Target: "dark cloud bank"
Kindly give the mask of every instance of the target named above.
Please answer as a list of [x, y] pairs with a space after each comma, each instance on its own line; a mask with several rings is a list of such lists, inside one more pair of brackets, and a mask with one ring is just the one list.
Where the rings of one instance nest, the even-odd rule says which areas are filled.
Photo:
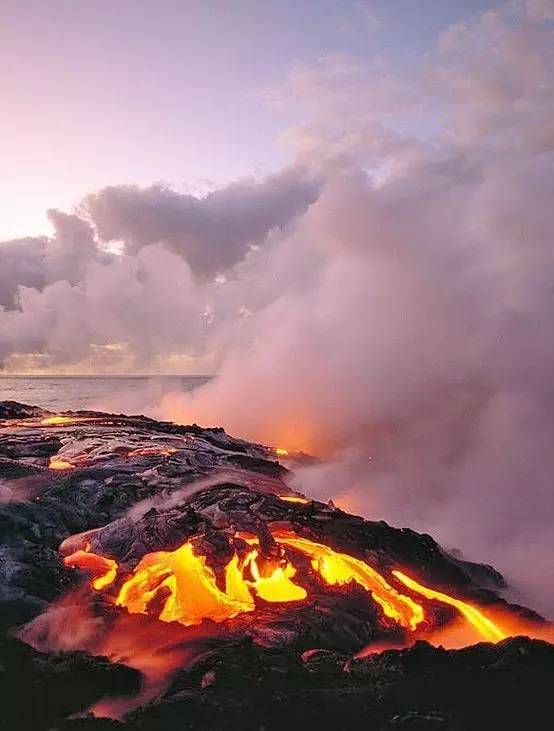
[[[278, 98], [304, 107], [312, 122], [289, 132], [294, 158], [291, 168], [262, 180], [237, 182], [201, 199], [163, 187], [114, 186], [88, 196], [73, 215], [51, 212], [55, 236], [0, 244], [0, 355], [8, 364], [15, 354], [47, 352], [53, 364], [79, 363], [96, 349], [122, 342], [137, 368], [176, 351], [215, 363], [220, 377], [191, 395], [169, 394], [152, 410], [169, 418], [223, 424], [231, 432], [326, 455], [324, 464], [302, 470], [296, 478], [307, 492], [336, 498], [355, 511], [427, 531], [473, 558], [488, 560], [503, 570], [530, 602], [547, 613], [554, 613], [554, 498], [552, 485], [554, 474], [554, 226], [551, 207], [554, 184], [553, 3], [531, 0], [508, 4], [443, 33], [434, 57], [400, 78], [381, 66], [369, 69], [341, 57], [326, 59], [318, 68], [297, 68]], [[123, 246], [121, 256], [108, 252], [107, 244]]]

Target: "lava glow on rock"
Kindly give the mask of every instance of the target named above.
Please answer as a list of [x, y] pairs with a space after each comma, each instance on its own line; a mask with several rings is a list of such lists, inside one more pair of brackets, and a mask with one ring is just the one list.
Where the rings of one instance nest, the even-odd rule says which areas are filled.
[[82, 417], [63, 415], [55, 415], [47, 417], [40, 420], [40, 426], [47, 426], [70, 425], [74, 423], [90, 422], [95, 420], [92, 418], [86, 417]]
[[[89, 546], [65, 558], [65, 565], [82, 569], [92, 574], [91, 587], [97, 591], [111, 591], [115, 605], [127, 609], [128, 613], [152, 615], [165, 622], [178, 622], [186, 626], [197, 625], [206, 620], [221, 622], [256, 609], [258, 599], [273, 603], [302, 602], [309, 597], [293, 560], [295, 552], [309, 557], [314, 577], [330, 586], [345, 586], [353, 583], [362, 587], [379, 607], [386, 618], [406, 631], [424, 636], [427, 629], [432, 630], [429, 613], [423, 607], [421, 599], [448, 605], [456, 609], [460, 615], [485, 641], [497, 642], [508, 636], [484, 612], [473, 605], [421, 584], [397, 569], [393, 571], [389, 580], [363, 561], [298, 535], [291, 530], [271, 530], [273, 538], [285, 554], [279, 559], [268, 560], [259, 554], [259, 539], [254, 534], [238, 533], [234, 536], [248, 546], [247, 551], [236, 552], [225, 567], [223, 585], [219, 587], [216, 574], [190, 540], [173, 551], [162, 551], [146, 554], [129, 576], [120, 575], [116, 561], [90, 552]], [[409, 595], [394, 587], [395, 582], [410, 591]]]
[[399, 593], [374, 569], [362, 561], [343, 553], [337, 552], [326, 546], [295, 535], [295, 533], [279, 533], [273, 536], [281, 545], [289, 546], [310, 557], [313, 570], [329, 585], [344, 585], [355, 582], [369, 592], [375, 602], [379, 604], [385, 615], [405, 628], [414, 630], [423, 620], [424, 616], [423, 609], [409, 597]]
[[51, 457], [48, 465], [49, 469], [63, 471], [71, 469], [74, 469], [74, 464], [66, 460], [56, 457]]
[[425, 586], [419, 583], [402, 572], [395, 569], [392, 574], [407, 587], [416, 593], [420, 594], [428, 599], [433, 600], [455, 607], [460, 613], [478, 632], [485, 641], [494, 642], [499, 642], [508, 636], [497, 625], [484, 615], [480, 610], [469, 604], [443, 593]]

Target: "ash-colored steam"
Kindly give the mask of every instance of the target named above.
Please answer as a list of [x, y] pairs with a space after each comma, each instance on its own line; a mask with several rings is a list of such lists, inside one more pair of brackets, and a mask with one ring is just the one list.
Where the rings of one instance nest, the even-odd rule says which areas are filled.
[[[111, 188], [87, 198], [80, 210], [92, 232], [47, 240], [0, 245], [0, 292], [7, 309], [0, 312], [0, 351], [6, 360], [46, 351], [53, 364], [100, 362], [102, 367], [152, 367], [178, 353], [218, 369], [219, 378], [190, 395], [167, 394], [151, 412], [176, 420], [223, 425], [234, 434], [322, 455], [327, 461], [296, 473], [304, 491], [334, 499], [355, 511], [433, 533], [443, 544], [497, 565], [536, 608], [554, 613], [554, 594], [547, 577], [554, 575], [554, 502], [552, 492], [554, 421], [554, 342], [549, 328], [554, 315], [553, 278], [554, 100], [552, 2], [511, 2], [442, 33], [434, 56], [403, 74], [378, 64], [368, 69], [343, 56], [324, 59], [318, 68], [295, 68], [285, 87], [267, 96], [297, 106], [310, 122], [287, 133], [295, 157], [289, 170], [261, 182], [228, 187], [207, 201], [185, 198], [164, 189]], [[104, 249], [115, 241], [123, 241], [124, 255], [115, 256]]]
[[[298, 471], [297, 480], [305, 491], [335, 500], [366, 515], [431, 532], [446, 544], [495, 563], [543, 612], [554, 612], [554, 595], [546, 577], [554, 574], [554, 503], [552, 495], [554, 416], [552, 411], [554, 354], [549, 326], [554, 314], [551, 285], [554, 269], [551, 193], [554, 185], [552, 26], [537, 24], [529, 6], [521, 6], [482, 16], [469, 25], [450, 29], [441, 39], [432, 73], [423, 68], [416, 78], [372, 81], [372, 74], [336, 59], [335, 66], [300, 72], [291, 81], [291, 94], [320, 109], [323, 121], [296, 134], [302, 161], [332, 150], [324, 189], [289, 237], [270, 250], [254, 281], [272, 281], [282, 260], [295, 261], [285, 291], [249, 320], [250, 341], [228, 351], [217, 381], [188, 397], [164, 399], [165, 415], [224, 424], [234, 432], [332, 457], [331, 461]], [[426, 141], [398, 133], [400, 120], [432, 91], [439, 133]], [[387, 130], [375, 110], [385, 108], [393, 121]]]

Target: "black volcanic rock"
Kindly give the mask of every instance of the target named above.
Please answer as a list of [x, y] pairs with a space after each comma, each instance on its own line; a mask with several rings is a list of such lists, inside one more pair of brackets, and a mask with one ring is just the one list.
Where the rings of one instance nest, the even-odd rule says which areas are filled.
[[47, 414], [52, 413], [39, 407], [28, 405], [13, 401], [5, 400], [0, 402], [0, 419], [7, 420], [15, 419], [38, 418]]
[[4, 636], [0, 640], [0, 729], [44, 729], [50, 727], [54, 722], [74, 713], [85, 711], [93, 702], [108, 694], [130, 695], [138, 693], [140, 680], [138, 672], [130, 668], [110, 662], [105, 658], [93, 657], [82, 652], [51, 654], [40, 653], [14, 637]]
[[[341, 669], [341, 657], [335, 655], [316, 665], [283, 651], [262, 649], [252, 644], [231, 645], [206, 657], [191, 670], [178, 677], [163, 700], [130, 714], [125, 727], [129, 731], [190, 731], [198, 729], [216, 731], [280, 731], [284, 729], [360, 731], [358, 729], [426, 731], [481, 731], [550, 728], [552, 682], [554, 678], [554, 647], [544, 642], [515, 637], [496, 645], [481, 644], [461, 650], [445, 651], [421, 642], [406, 650], [392, 650], [354, 662], [348, 671]], [[89, 720], [86, 726], [79, 720], [54, 727], [58, 730], [88, 728], [101, 731], [104, 722]]]
[[[456, 594], [485, 606], [508, 607], [499, 594], [505, 582], [492, 567], [468, 562], [445, 551], [432, 537], [352, 515], [315, 500], [289, 503], [288, 469], [275, 460], [274, 450], [228, 436], [221, 428], [204, 429], [196, 425], [180, 426], [143, 417], [68, 411], [64, 421], [39, 408], [0, 401], [0, 670], [5, 701], [0, 706], [0, 729], [109, 729], [122, 727], [116, 720], [65, 717], [85, 709], [102, 694], [121, 695], [136, 690], [136, 672], [82, 652], [66, 654], [38, 653], [7, 634], [32, 620], [89, 578], [81, 571], [65, 567], [62, 557], [85, 547], [117, 561], [122, 576], [131, 572], [146, 553], [174, 550], [191, 538], [219, 579], [241, 539], [237, 532], [257, 534], [261, 559], [274, 559], [282, 550], [273, 537], [272, 526], [284, 526], [301, 536], [364, 561], [387, 577], [398, 566], [438, 587], [453, 587]], [[186, 644], [194, 650], [148, 705], [130, 712], [123, 727], [131, 731], [304, 729], [440, 729], [459, 731], [500, 728], [541, 728], [540, 718], [549, 710], [554, 668], [554, 646], [521, 637], [449, 652], [420, 641], [408, 649], [387, 651], [353, 660], [355, 653], [371, 641], [406, 642], [405, 631], [386, 622], [380, 609], [359, 585], [326, 586], [312, 574], [307, 556], [294, 556], [309, 597], [286, 606], [257, 599], [255, 609], [220, 623], [207, 621], [195, 629], [124, 612], [105, 596], [85, 588], [97, 632], [116, 633], [122, 625], [131, 638], [148, 636], [153, 654]], [[454, 609], [430, 607], [438, 624], [451, 620]], [[14, 689], [27, 687], [37, 708], [28, 707]], [[534, 612], [511, 606], [510, 611], [540, 622]], [[32, 637], [33, 623], [20, 636]]]
[[[0, 474], [0, 479], [8, 497], [0, 506], [0, 625], [7, 626], [25, 621], [43, 609], [45, 604], [66, 591], [76, 575], [65, 568], [58, 554], [58, 549], [63, 540], [74, 534], [108, 525], [143, 500], [163, 501], [172, 493], [201, 478], [220, 475], [222, 481], [230, 475], [239, 482], [251, 482], [257, 476], [273, 490], [288, 491], [280, 477], [286, 471], [272, 459], [268, 449], [229, 437], [222, 429], [203, 429], [195, 425], [183, 427], [142, 417], [100, 414], [95, 412], [66, 412], [75, 422], [42, 425], [40, 420], [53, 416], [40, 408], [11, 402], [0, 402]], [[75, 461], [77, 468], [65, 472], [48, 469], [51, 456]], [[251, 459], [250, 470], [238, 469], [232, 460], [236, 457]], [[169, 450], [170, 454], [155, 454], [156, 450]], [[42, 557], [37, 566], [36, 557], [41, 550]]]

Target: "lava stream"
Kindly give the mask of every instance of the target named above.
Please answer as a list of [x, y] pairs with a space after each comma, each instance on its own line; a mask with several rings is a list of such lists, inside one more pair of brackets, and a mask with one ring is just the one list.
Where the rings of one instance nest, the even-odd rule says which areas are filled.
[[66, 566], [75, 567], [88, 571], [94, 575], [98, 575], [92, 581], [91, 585], [95, 590], [99, 591], [105, 588], [114, 582], [117, 575], [118, 565], [116, 561], [91, 552], [88, 543], [86, 550], [79, 550], [67, 557], [64, 561]]
[[[292, 581], [297, 569], [288, 561], [264, 568], [259, 565], [258, 551], [251, 550], [241, 562], [236, 553], [225, 568], [225, 590], [218, 587], [214, 571], [207, 565], [206, 558], [196, 554], [190, 540], [173, 552], [162, 551], [148, 554], [141, 560], [130, 577], [125, 580], [115, 600], [117, 606], [125, 607], [130, 613], [150, 614], [157, 609], [159, 619], [166, 622], [177, 621], [187, 626], [199, 624], [205, 619], [220, 622], [255, 609], [254, 594], [269, 602], [286, 602], [304, 600], [307, 595], [306, 590]], [[92, 583], [93, 589], [101, 589], [111, 583], [111, 566], [101, 562], [111, 560], [100, 557], [96, 565], [87, 551], [78, 551], [65, 559], [66, 565], [75, 566], [100, 574]]]
[[475, 629], [485, 641], [496, 643], [508, 637], [499, 627], [488, 618], [482, 612], [472, 605], [450, 596], [444, 593], [422, 585], [402, 572], [395, 569], [392, 573], [399, 581], [413, 591], [420, 594], [428, 599], [440, 602], [456, 608]]
[[62, 415], [53, 415], [53, 416], [42, 418], [40, 422], [41, 426], [69, 425], [73, 423], [77, 423], [94, 421], [96, 419], [89, 417], [82, 417]]
[[364, 588], [381, 607], [385, 615], [406, 628], [413, 630], [424, 620], [424, 609], [409, 597], [399, 593], [374, 569], [362, 561], [346, 554], [335, 551], [329, 547], [298, 536], [292, 533], [275, 531], [272, 535], [278, 543], [291, 547], [309, 556], [312, 560], [312, 567], [328, 585], [344, 585], [354, 581]]
[[51, 457], [49, 461], [48, 468], [54, 470], [63, 471], [71, 469], [74, 469], [75, 465], [69, 461], [56, 457]]
[[[185, 625], [200, 624], [205, 618], [220, 622], [255, 609], [255, 596], [273, 604], [307, 599], [308, 591], [293, 580], [298, 570], [290, 560], [284, 559], [277, 563], [260, 562], [257, 537], [249, 534], [237, 534], [254, 548], [241, 560], [236, 553], [225, 568], [225, 586], [222, 590], [217, 584], [216, 576], [204, 557], [196, 554], [192, 543], [188, 541], [173, 552], [162, 551], [144, 555], [132, 574], [124, 582], [115, 601], [117, 606], [125, 607], [131, 613], [156, 614], [161, 621], [177, 621]], [[339, 586], [354, 582], [362, 586], [381, 607], [386, 616], [407, 629], [415, 629], [424, 617], [423, 608], [409, 597], [399, 593], [375, 570], [360, 560], [291, 533], [275, 531], [272, 535], [279, 544], [289, 547], [312, 558], [312, 568], [326, 584]], [[65, 559], [66, 565], [77, 566], [98, 575], [93, 582], [93, 588], [102, 589], [112, 583], [112, 565], [104, 562], [111, 561], [99, 556], [96, 565], [88, 552], [78, 551]]]
[[[297, 568], [288, 556], [278, 560], [262, 558], [259, 553], [259, 539], [253, 534], [240, 532], [235, 535], [251, 546], [246, 555], [235, 552], [225, 568], [220, 587], [214, 570], [208, 565], [206, 557], [197, 553], [193, 541], [188, 541], [174, 551], [161, 551], [145, 555], [131, 574], [124, 578], [114, 599], [116, 606], [123, 607], [131, 614], [150, 614], [165, 622], [178, 622], [186, 626], [197, 625], [208, 619], [219, 622], [256, 610], [256, 598], [273, 603], [299, 602], [308, 598], [308, 590], [297, 582]], [[413, 598], [397, 590], [378, 571], [359, 559], [298, 535], [292, 531], [274, 528], [271, 535], [280, 546], [291, 549], [310, 558], [313, 572], [329, 586], [343, 586], [354, 583], [362, 587], [381, 608], [385, 616], [406, 630], [428, 637], [438, 628], [427, 625], [425, 608]], [[468, 603], [422, 584], [397, 569], [391, 575], [413, 594], [454, 607], [484, 641], [497, 642], [510, 635], [502, 629], [480, 609]], [[88, 544], [85, 551], [79, 550], [65, 558], [66, 565], [81, 568], [92, 574], [91, 587], [98, 591], [104, 591], [115, 585], [119, 567], [115, 560], [91, 553]]]

